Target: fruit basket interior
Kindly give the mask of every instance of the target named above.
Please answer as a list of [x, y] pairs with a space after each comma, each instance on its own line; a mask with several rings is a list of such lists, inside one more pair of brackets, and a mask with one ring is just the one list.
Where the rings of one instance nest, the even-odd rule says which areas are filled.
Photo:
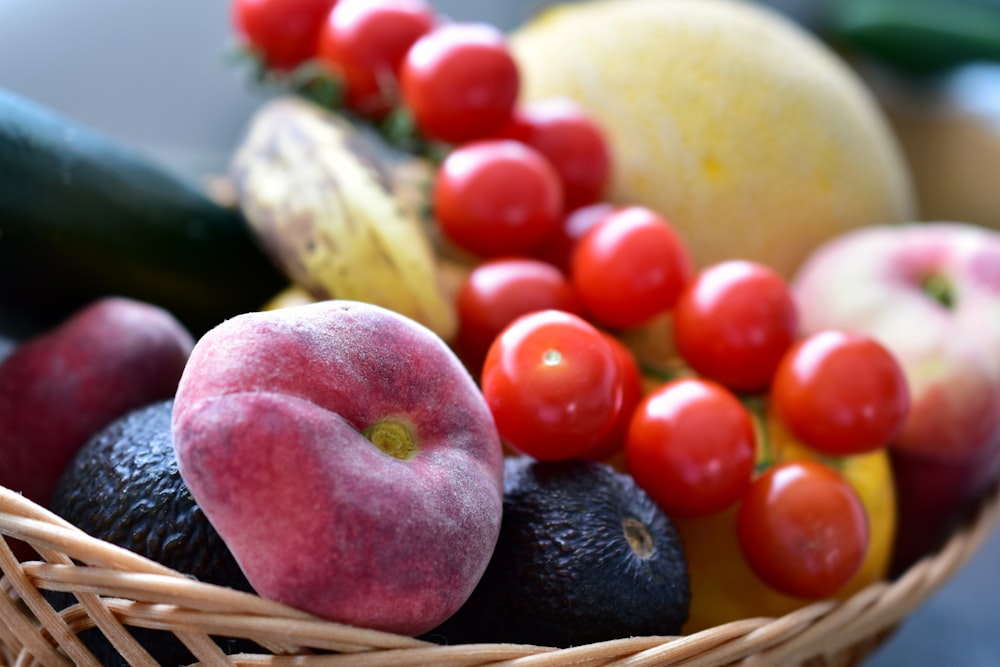
[[[156, 665], [154, 658], [132, 637], [127, 627], [171, 631], [203, 665], [480, 665], [510, 662], [519, 665], [849, 665], [858, 664], [885, 640], [912, 612], [965, 565], [991, 533], [1000, 515], [1000, 490], [994, 488], [975, 513], [939, 552], [924, 558], [897, 579], [871, 585], [843, 602], [819, 601], [782, 617], [745, 619], [680, 637], [634, 637], [567, 648], [512, 644], [438, 645], [412, 638], [325, 621], [258, 596], [200, 582], [89, 535], [17, 493], [0, 486], [0, 567], [4, 571], [0, 599], [0, 661], [7, 665], [100, 665], [78, 634], [96, 626], [128, 665]], [[253, 641], [256, 651], [227, 655], [211, 637], [244, 638]], [[57, 612], [50, 603], [52, 594], [71, 593], [78, 602]], [[11, 547], [18, 541], [28, 542], [38, 558], [19, 561]]]

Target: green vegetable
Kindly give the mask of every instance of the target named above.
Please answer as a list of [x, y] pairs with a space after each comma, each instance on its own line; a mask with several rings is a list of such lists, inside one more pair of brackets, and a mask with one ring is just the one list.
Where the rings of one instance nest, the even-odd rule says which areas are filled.
[[256, 243], [242, 215], [211, 200], [200, 187], [139, 153], [22, 97], [0, 89], [0, 312], [8, 310], [28, 318], [38, 326], [49, 326], [90, 300], [112, 293], [151, 302], [169, 310], [197, 336], [229, 316], [256, 309], [288, 283]]
[[1000, 0], [841, 0], [833, 3], [822, 28], [824, 35], [833, 43], [882, 62], [907, 74], [923, 76], [938, 74], [961, 65], [984, 61], [1000, 62]]

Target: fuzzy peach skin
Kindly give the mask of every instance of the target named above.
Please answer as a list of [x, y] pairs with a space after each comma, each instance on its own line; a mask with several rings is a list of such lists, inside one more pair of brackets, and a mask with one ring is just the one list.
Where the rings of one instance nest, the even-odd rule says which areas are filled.
[[[958, 222], [928, 222], [899, 225], [885, 225], [851, 231], [819, 247], [797, 272], [793, 282], [805, 334], [825, 328], [849, 329], [872, 335], [892, 351], [902, 365], [911, 393], [911, 409], [902, 433], [890, 448], [899, 494], [899, 528], [894, 570], [898, 573], [943, 542], [952, 526], [965, 514], [1000, 473], [1000, 232]], [[933, 294], [946, 294], [944, 301]]]
[[[219, 324], [197, 343], [178, 388], [173, 415], [175, 447], [183, 479], [259, 594], [328, 619], [413, 636], [432, 629], [457, 610], [476, 586], [496, 546], [502, 509], [502, 449], [493, 419], [473, 379], [447, 345], [427, 328], [397, 313], [372, 305], [348, 301], [322, 302], [242, 315]], [[402, 427], [388, 433], [398, 435], [395, 456], [372, 443], [365, 431], [380, 423]]]
[[129, 411], [172, 396], [194, 343], [190, 333], [168, 312], [152, 304], [119, 297], [105, 297], [81, 308], [58, 326], [18, 344], [0, 366], [0, 483], [43, 505], [47, 505], [60, 474], [82, 445], [103, 427]]

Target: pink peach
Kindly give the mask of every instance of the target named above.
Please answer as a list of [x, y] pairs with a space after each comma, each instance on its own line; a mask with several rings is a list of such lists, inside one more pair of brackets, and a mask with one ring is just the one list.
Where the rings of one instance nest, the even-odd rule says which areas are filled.
[[175, 402], [173, 421], [175, 445], [181, 472], [193, 495], [236, 558], [258, 594], [342, 623], [413, 635], [432, 629], [456, 611], [471, 593], [487, 565], [498, 536], [502, 506], [502, 450], [492, 416], [471, 376], [448, 346], [432, 332], [409, 318], [373, 305], [347, 301], [326, 301], [234, 317], [205, 334], [196, 346], [182, 378]]

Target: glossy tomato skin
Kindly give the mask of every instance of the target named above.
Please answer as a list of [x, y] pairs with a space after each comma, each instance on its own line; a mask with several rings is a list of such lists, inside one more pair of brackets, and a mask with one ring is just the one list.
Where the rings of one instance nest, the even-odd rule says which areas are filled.
[[579, 311], [577, 300], [567, 277], [554, 266], [537, 259], [522, 257], [504, 257], [485, 261], [472, 269], [463, 281], [459, 289], [457, 300], [459, 327], [455, 345], [463, 361], [478, 374], [490, 346], [503, 329], [520, 316], [542, 310], [558, 310], [574, 313]]
[[231, 9], [231, 20], [234, 28], [244, 43], [260, 55], [268, 68], [280, 71], [291, 70], [313, 57], [320, 28], [338, 0], [234, 0]]
[[579, 207], [571, 211], [565, 212], [555, 232], [535, 254], [539, 258], [554, 265], [569, 277], [571, 270], [572, 255], [578, 242], [591, 228], [608, 215], [617, 210], [617, 206], [608, 202], [599, 202]]
[[398, 70], [408, 50], [418, 39], [432, 30], [436, 23], [436, 14], [426, 0], [340, 0], [322, 24], [317, 41], [316, 54], [320, 61], [337, 74], [345, 87], [344, 101], [347, 106], [367, 116], [381, 117], [390, 110], [398, 96]]
[[488, 351], [481, 378], [481, 387], [504, 442], [513, 449], [540, 460], [562, 460], [576, 457], [599, 444], [611, 428], [621, 408], [622, 394], [620, 371], [612, 349], [602, 333], [578, 316], [560, 311], [548, 310], [522, 316], [506, 327]]
[[783, 356], [795, 341], [798, 333], [798, 313], [794, 298], [785, 280], [767, 266], [751, 261], [733, 260], [721, 262], [701, 270], [681, 294], [674, 308], [673, 319], [674, 341], [681, 356], [697, 372], [739, 392], [759, 392], [768, 387]]
[[505, 137], [521, 141], [537, 150], [552, 164], [560, 178], [564, 193], [564, 205], [567, 211], [598, 202], [603, 196], [611, 173], [611, 153], [603, 130], [594, 119], [573, 101], [563, 98], [548, 98], [527, 103], [514, 109], [511, 120], [501, 134]]
[[605, 336], [612, 348], [621, 373], [622, 385], [622, 397], [621, 408], [609, 431], [596, 446], [579, 455], [583, 460], [603, 461], [623, 452], [631, 419], [643, 396], [643, 380], [640, 367], [632, 351], [618, 338], [605, 332]]
[[857, 493], [840, 474], [819, 462], [803, 460], [779, 464], [770, 468], [756, 479], [741, 503], [737, 516], [737, 535], [746, 561], [762, 580], [775, 589], [787, 595], [818, 599], [832, 596], [852, 579], [864, 562], [869, 542], [869, 528], [865, 508]]
[[739, 399], [723, 386], [705, 379], [687, 378], [668, 382], [649, 393], [637, 407], [630, 422], [626, 443], [626, 466], [637, 482], [660, 506], [668, 515], [682, 517], [704, 516], [725, 509], [739, 500], [750, 485], [755, 466], [756, 444], [752, 418]]
[[476, 23], [442, 23], [415, 43], [408, 52], [400, 69], [400, 86], [403, 101], [412, 114], [417, 128], [427, 136], [447, 143], [458, 144], [495, 135], [509, 120], [516, 103], [520, 87], [519, 72], [503, 33], [491, 25]]
[[[812, 599], [785, 595], [763, 581], [746, 563], [737, 534], [736, 522], [740, 503], [722, 512], [692, 519], [675, 518], [689, 565], [692, 599], [688, 622], [684, 629], [686, 634], [746, 618], [783, 616], [811, 603]], [[852, 579], [831, 597], [837, 600], [845, 600], [867, 587], [886, 579], [894, 547], [897, 522], [896, 498], [892, 466], [886, 449], [849, 457], [831, 457], [823, 455], [795, 440], [775, 414], [772, 401], [765, 400], [762, 417], [757, 423], [760, 430], [757, 455], [758, 472], [776, 464], [797, 460], [817, 461], [840, 473], [853, 487], [864, 505], [869, 525], [869, 542], [864, 563]]]
[[776, 410], [791, 432], [805, 444], [823, 453], [834, 455], [860, 454], [886, 446], [901, 432], [910, 406], [909, 388], [901, 366], [887, 349], [870, 337], [837, 330], [820, 331], [797, 342], [783, 357], [775, 373], [772, 390]]
[[589, 317], [605, 326], [615, 329], [627, 329], [641, 325], [673, 307], [683, 289], [693, 276], [693, 262], [683, 241], [665, 219], [645, 207], [629, 206], [609, 214], [592, 227], [577, 243], [571, 261], [571, 280]]
[[442, 233], [450, 242], [482, 258], [510, 255], [526, 255], [546, 242], [555, 232], [559, 224], [562, 207], [561, 190], [554, 170], [541, 155], [529, 147], [513, 140], [485, 140], [468, 143], [455, 149], [448, 154], [438, 170], [432, 192], [434, 212]]

